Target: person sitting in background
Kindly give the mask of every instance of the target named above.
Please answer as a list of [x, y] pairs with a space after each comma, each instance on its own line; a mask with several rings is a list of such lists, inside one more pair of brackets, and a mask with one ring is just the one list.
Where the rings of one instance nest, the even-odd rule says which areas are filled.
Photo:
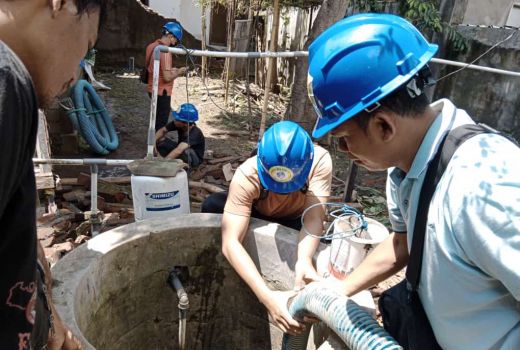
[[[178, 111], [172, 111], [173, 120], [165, 126], [159, 129], [156, 133], [156, 149], [161, 157], [175, 159], [181, 159], [192, 168], [199, 166], [203, 161], [205, 149], [205, 138], [202, 132], [195, 123], [198, 119], [198, 112], [195, 106], [189, 103], [184, 103], [179, 107]], [[171, 131], [177, 131], [176, 140], [171, 139], [166, 135]]]

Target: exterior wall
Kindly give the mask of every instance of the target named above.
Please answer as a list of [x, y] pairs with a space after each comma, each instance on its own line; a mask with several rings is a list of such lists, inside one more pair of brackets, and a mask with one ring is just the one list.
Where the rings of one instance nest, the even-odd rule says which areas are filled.
[[[96, 56], [96, 65], [103, 66], [128, 66], [129, 57], [134, 57], [136, 66], [141, 68], [144, 64], [144, 60], [145, 48], [149, 43], [161, 36], [161, 28], [167, 22], [173, 20], [177, 20], [177, 18], [166, 18], [155, 12], [137, 0], [108, 0], [106, 8], [106, 17], [104, 22], [100, 29], [99, 38], [96, 48], [99, 52]], [[200, 42], [195, 39], [187, 29], [183, 34], [183, 42], [186, 47], [193, 48], [200, 48]]]
[[491, 1], [487, 0], [468, 0], [464, 16], [463, 23], [466, 24], [485, 25], [504, 26], [506, 22], [513, 4], [514, 0], [495, 0]]
[[[502, 131], [511, 133], [515, 138], [520, 139], [520, 99], [518, 93], [520, 89], [520, 79], [516, 77], [465, 69], [440, 82], [435, 88], [434, 99], [445, 97], [449, 98], [460, 108], [464, 109], [476, 120], [485, 123]], [[513, 37], [491, 51], [474, 64], [519, 72], [520, 52], [520, 31], [508, 29], [484, 28], [462, 26], [457, 29], [468, 40], [469, 50], [465, 53], [445, 58], [463, 62], [470, 62], [488, 49], [494, 44], [504, 39], [514, 31]], [[441, 77], [455, 69], [454, 67], [443, 66], [437, 76]]]
[[[193, 35], [196, 39], [200, 41], [202, 37], [201, 24], [201, 16], [202, 12], [200, 7], [196, 6], [194, 0], [179, 0], [175, 1], [167, 0], [150, 0], [149, 3], [150, 8], [157, 12], [161, 15], [168, 18], [177, 18], [183, 27]], [[210, 11], [206, 9], [206, 38], [209, 38]]]

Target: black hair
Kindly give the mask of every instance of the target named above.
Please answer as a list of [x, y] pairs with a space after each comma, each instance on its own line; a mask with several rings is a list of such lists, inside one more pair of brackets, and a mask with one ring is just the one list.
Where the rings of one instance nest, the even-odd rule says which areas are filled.
[[86, 13], [87, 14], [95, 10], [99, 10], [99, 29], [105, 20], [107, 0], [74, 0], [77, 8], [77, 16], [81, 16]]
[[78, 15], [81, 15], [97, 9], [101, 9], [100, 10], [104, 7], [106, 0], [75, 0], [76, 5], [77, 7]]
[[[428, 108], [430, 103], [429, 99], [423, 91], [424, 87], [423, 79], [420, 75], [416, 75], [409, 81], [398, 88], [378, 102], [381, 106], [374, 108], [377, 106], [372, 106], [366, 109], [375, 108], [374, 111], [370, 112], [364, 110], [354, 117], [354, 119], [361, 128], [365, 131], [367, 130], [369, 120], [379, 112], [382, 111], [387, 111], [392, 112], [402, 117], [414, 118], [423, 114]], [[415, 92], [410, 92], [410, 83], [413, 79], [418, 86], [421, 92], [418, 96]]]

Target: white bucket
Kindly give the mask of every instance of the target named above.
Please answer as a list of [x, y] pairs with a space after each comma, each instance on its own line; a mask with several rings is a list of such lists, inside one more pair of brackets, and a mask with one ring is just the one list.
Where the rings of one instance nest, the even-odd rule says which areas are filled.
[[141, 176], [131, 175], [131, 182], [135, 220], [138, 221], [149, 218], [162, 217], [169, 217], [182, 214], [190, 214], [190, 209], [188, 183], [187, 175], [185, 171], [181, 169], [174, 177], [163, 177]]
[[[367, 224], [367, 228], [356, 235], [339, 239], [332, 239], [330, 249], [329, 272], [337, 278], [344, 278], [357, 267], [373, 248], [383, 241], [389, 234], [385, 226], [373, 219], [365, 218]], [[334, 234], [340, 234], [343, 232], [347, 233], [351, 231], [351, 227], [347, 220], [336, 220], [334, 224]]]

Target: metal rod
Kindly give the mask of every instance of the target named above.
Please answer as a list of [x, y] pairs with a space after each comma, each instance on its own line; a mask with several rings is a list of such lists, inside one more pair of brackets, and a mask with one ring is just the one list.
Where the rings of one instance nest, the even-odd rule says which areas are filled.
[[98, 213], [97, 200], [97, 189], [98, 169], [98, 165], [94, 164], [90, 166], [91, 174], [91, 210], [92, 214], [96, 214]]
[[101, 159], [103, 158], [95, 159], [97, 158], [92, 159], [88, 158], [84, 159], [53, 159], [33, 158], [33, 164], [42, 164], [65, 165], [92, 165], [94, 164], [99, 165], [114, 166], [118, 166], [127, 165], [135, 160], [110, 159]]
[[165, 51], [167, 47], [162, 45], [158, 45], [153, 52], [153, 73], [152, 94], [151, 101], [150, 118], [147, 143], [147, 152], [146, 159], [153, 159], [153, 153], [155, 142], [155, 132], [156, 116], [158, 93], [159, 74], [160, 62], [160, 53]]
[[512, 76], [520, 77], [520, 72], [511, 71], [494, 68], [464, 63], [462, 62], [448, 60], [437, 58], [431, 58], [431, 62], [439, 64], [450, 65], [461, 67], [465, 67], [468, 69], [478, 70], [493, 73]]
[[97, 202], [98, 184], [97, 185], [98, 179], [98, 164], [90, 164], [91, 175], [91, 210], [89, 214], [89, 219], [91, 226], [91, 233], [92, 237], [96, 236], [100, 233], [101, 225], [101, 219], [100, 214], [98, 210]]
[[273, 52], [269, 51], [261, 52], [240, 52], [220, 51], [198, 50], [187, 49], [166, 47], [163, 46], [164, 50], [171, 53], [176, 54], [181, 54], [185, 55], [188, 53], [192, 56], [200, 56], [213, 57], [224, 58], [228, 57], [237, 58], [274, 58], [283, 57], [287, 58], [294, 57], [304, 57], [308, 56], [308, 51], [287, 51]]
[[[308, 51], [290, 51], [272, 52], [268, 51], [264, 52], [241, 52], [192, 50], [190, 49], [174, 48], [162, 46], [163, 47], [158, 46], [162, 52], [168, 52], [176, 54], [182, 54], [184, 55], [188, 53], [193, 56], [221, 57], [248, 58], [252, 58], [287, 57], [304, 57], [308, 56]], [[520, 77], [520, 72], [506, 70], [476, 65], [455, 61], [437, 58], [431, 58], [432, 63], [463, 67], [467, 66], [468, 69], [478, 70], [493, 73], [518, 77]]]

